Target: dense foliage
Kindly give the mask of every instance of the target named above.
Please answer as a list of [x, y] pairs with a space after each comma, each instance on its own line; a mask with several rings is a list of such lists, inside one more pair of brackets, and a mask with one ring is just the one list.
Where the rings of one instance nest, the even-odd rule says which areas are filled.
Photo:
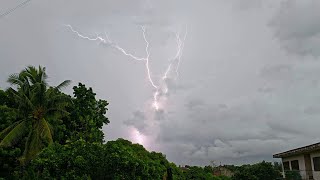
[[188, 167], [188, 168], [184, 173], [184, 178], [190, 180], [229, 180], [232, 178], [225, 176], [215, 176], [213, 175], [214, 169], [213, 167], [209, 166], [204, 167], [204, 168], [197, 166], [190, 166], [192, 167]]
[[104, 134], [101, 130], [102, 126], [108, 124], [109, 122], [108, 118], [105, 116], [107, 109], [108, 102], [104, 100], [97, 100], [95, 97], [96, 94], [93, 92], [92, 88], [87, 88], [84, 84], [80, 83], [78, 85], [73, 87], [73, 98], [64, 94], [66, 96], [70, 98], [70, 102], [66, 107], [66, 111], [69, 112], [69, 115], [64, 117], [51, 123], [55, 125], [54, 139], [61, 144], [64, 144], [68, 141], [74, 141], [82, 139], [88, 142], [98, 142], [102, 143], [104, 138]]
[[246, 165], [235, 167], [234, 166], [235, 173], [233, 177], [231, 178], [234, 180], [274, 180], [281, 179], [282, 177], [279, 170], [271, 163], [263, 161], [263, 162], [251, 165]]
[[302, 180], [302, 178], [299, 172], [300, 171], [296, 171], [292, 170], [294, 171], [287, 171], [285, 172], [286, 180]]
[[[93, 179], [162, 179], [167, 170], [170, 165], [165, 156], [160, 153], [153, 152], [149, 152], [140, 145], [131, 143], [131, 142], [123, 139], [119, 139], [116, 141], [110, 141], [105, 144], [97, 143], [90, 143], [83, 140], [79, 140], [65, 145], [55, 144], [44, 150], [37, 158], [33, 160], [29, 167], [32, 173], [28, 174], [37, 179], [56, 178], [76, 179], [86, 177], [90, 177]], [[36, 173], [32, 171], [37, 170]]]
[[[45, 69], [41, 65], [37, 68], [30, 66], [16, 74], [11, 75], [7, 81], [13, 86], [6, 90], [0, 90], [0, 179], [116, 179], [128, 179], [133, 180], [137, 179], [196, 180], [231, 180], [231, 177], [214, 175], [215, 167], [208, 166], [204, 167], [188, 166], [182, 168], [170, 163], [162, 153], [152, 152], [147, 151], [142, 145], [134, 144], [127, 140], [121, 139], [104, 143], [104, 134], [101, 130], [103, 126], [108, 124], [109, 120], [106, 116], [108, 101], [96, 99], [96, 95], [91, 88], [87, 88], [84, 84], [80, 83], [73, 87], [73, 97], [64, 93], [60, 90], [69, 84], [68, 80], [54, 87], [48, 85]], [[253, 165], [237, 166], [226, 166], [235, 173], [232, 179], [241, 180], [269, 180], [279, 178], [279, 170], [269, 163], [264, 162]]]

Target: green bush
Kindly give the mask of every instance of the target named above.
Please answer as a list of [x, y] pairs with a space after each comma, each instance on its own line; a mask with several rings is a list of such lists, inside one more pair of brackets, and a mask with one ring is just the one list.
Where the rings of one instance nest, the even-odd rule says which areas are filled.
[[302, 178], [299, 172], [300, 171], [287, 171], [285, 172], [285, 176], [286, 178], [284, 179], [289, 180], [302, 180]]
[[63, 179], [83, 179], [81, 178], [101, 179], [162, 179], [169, 167], [173, 168], [174, 175], [178, 171], [177, 168], [171, 165], [163, 154], [154, 152], [149, 152], [142, 146], [138, 144], [133, 144], [129, 141], [123, 139], [119, 139], [115, 141], [110, 141], [105, 144], [97, 143], [89, 143], [83, 140], [79, 140], [65, 145], [61, 145], [57, 143], [47, 148], [35, 159], [28, 165], [26, 173], [22, 176], [32, 179], [46, 179], [50, 178]]
[[281, 178], [281, 175], [279, 170], [272, 165], [272, 163], [263, 161], [261, 162], [256, 164], [250, 165], [244, 165], [239, 167], [235, 167], [235, 173], [232, 178], [234, 180], [273, 180]]

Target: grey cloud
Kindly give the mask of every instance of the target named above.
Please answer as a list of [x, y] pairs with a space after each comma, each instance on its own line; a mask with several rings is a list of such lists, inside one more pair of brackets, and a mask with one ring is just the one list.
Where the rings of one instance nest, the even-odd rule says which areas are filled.
[[309, 106], [304, 108], [304, 113], [308, 115], [319, 115], [320, 113], [320, 107], [318, 106]]
[[167, 114], [165, 111], [160, 109], [161, 110], [156, 111], [155, 114], [155, 118], [154, 119], [158, 121], [165, 120], [166, 120], [168, 115]]
[[296, 54], [305, 55], [310, 55], [319, 56], [320, 42], [320, 24], [318, 20], [320, 18], [320, 14], [318, 10], [320, 7], [320, 2], [316, 0], [307, 0], [303, 1], [295, 0], [287, 0], [286, 2], [282, 3], [279, 10], [270, 23], [270, 24], [274, 29], [276, 37], [281, 41], [282, 45], [288, 52]]
[[[308, 136], [301, 129], [299, 124], [294, 125], [292, 122], [297, 122], [304, 114], [297, 116], [293, 115], [287, 116], [282, 113], [274, 113], [273, 111], [279, 107], [272, 107], [272, 105], [266, 104], [260, 98], [260, 101], [255, 100], [251, 103], [243, 104], [239, 107], [235, 106], [215, 105], [203, 105], [201, 101], [191, 99], [186, 105], [188, 112], [187, 116], [181, 117], [169, 117], [169, 119], [184, 119], [179, 121], [168, 121], [161, 124], [160, 127], [161, 132], [157, 140], [165, 144], [187, 144], [191, 147], [180, 151], [184, 155], [184, 159], [178, 159], [181, 164], [187, 163], [191, 161], [201, 162], [201, 158], [203, 163], [207, 159], [214, 159], [227, 164], [231, 159], [236, 162], [243, 158], [247, 159], [254, 159], [258, 157], [262, 157], [272, 160], [272, 153], [279, 152], [285, 146], [279, 144], [285, 144], [289, 141], [299, 145], [300, 141], [294, 140], [298, 137], [304, 137]], [[291, 122], [292, 126], [287, 125]]]
[[270, 87], [260, 87], [259, 89], [258, 87], [258, 92], [265, 93], [270, 93], [274, 91], [274, 88]]
[[275, 134], [279, 133], [283, 133], [291, 135], [299, 135], [303, 134], [302, 130], [297, 129], [287, 126], [287, 124], [283, 124], [278, 122], [279, 123], [275, 122], [267, 122], [267, 125], [270, 127], [271, 131], [271, 133], [269, 130], [269, 133]]
[[236, 8], [239, 8], [241, 10], [245, 10], [243, 11], [247, 10], [261, 8], [261, 7], [263, 4], [261, 0], [244, 0], [240, 1], [234, 0], [234, 4], [232, 5]]
[[282, 80], [292, 77], [292, 72], [293, 68], [292, 65], [288, 64], [280, 64], [276, 65], [266, 66], [261, 70], [260, 75], [265, 78], [271, 78], [275, 79]]
[[133, 111], [132, 117], [129, 119], [125, 121], [124, 120], [124, 124], [128, 125], [129, 126], [133, 126], [139, 130], [141, 132], [145, 132], [146, 126], [147, 128], [146, 121], [146, 117], [144, 112], [139, 111], [135, 111], [134, 113]]
[[188, 110], [193, 110], [195, 108], [200, 107], [198, 108], [205, 106], [205, 102], [202, 100], [198, 99], [195, 99], [191, 100], [184, 105], [186, 106]]

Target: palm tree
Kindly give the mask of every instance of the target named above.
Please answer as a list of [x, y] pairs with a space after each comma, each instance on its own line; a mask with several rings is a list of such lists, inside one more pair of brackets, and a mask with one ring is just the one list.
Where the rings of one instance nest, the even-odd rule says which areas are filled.
[[18, 115], [17, 121], [5, 129], [0, 134], [0, 147], [9, 147], [15, 145], [20, 140], [26, 137], [26, 141], [24, 151], [22, 156], [19, 160], [23, 164], [34, 158], [42, 149], [53, 142], [52, 135], [53, 135], [53, 131], [52, 127], [47, 120], [58, 115], [66, 114], [65, 108], [69, 99], [64, 94], [60, 92], [60, 89], [70, 84], [69, 80], [64, 81], [56, 87], [49, 87], [47, 81], [47, 76], [45, 72], [45, 68], [40, 66], [38, 69], [32, 66], [29, 66], [18, 74], [11, 74], [7, 81], [12, 85], [14, 85], [18, 88], [9, 88], [7, 91], [12, 98], [16, 106], [15, 109]]

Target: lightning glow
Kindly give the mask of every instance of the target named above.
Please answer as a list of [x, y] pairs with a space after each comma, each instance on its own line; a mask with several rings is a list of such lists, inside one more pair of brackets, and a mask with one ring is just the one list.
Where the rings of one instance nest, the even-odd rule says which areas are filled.
[[134, 60], [139, 61], [144, 61], [148, 80], [150, 84], [154, 89], [152, 106], [157, 112], [161, 108], [159, 101], [160, 96], [167, 94], [169, 90], [165, 80], [169, 78], [170, 73], [174, 70], [174, 79], [177, 79], [179, 74], [179, 68], [180, 64], [185, 41], [187, 36], [187, 25], [185, 28], [183, 39], [180, 38], [180, 32], [176, 32], [176, 38], [177, 48], [174, 57], [169, 59], [169, 63], [168, 66], [163, 74], [160, 79], [163, 83], [163, 85], [159, 84], [157, 86], [153, 79], [149, 64], [150, 60], [149, 42], [147, 38], [146, 27], [141, 25], [142, 32], [142, 36], [145, 43], [145, 57], [138, 57], [130, 53], [112, 41], [111, 41], [106, 32], [104, 34], [105, 37], [101, 36], [98, 34], [94, 37], [87, 36], [74, 29], [71, 25], [64, 25], [67, 27], [80, 38], [85, 39], [91, 41], [98, 41], [104, 44], [107, 44], [120, 52], [126, 56], [127, 56]]
[[131, 137], [132, 136], [133, 137], [133, 141], [139, 144], [143, 144], [144, 143], [144, 139], [145, 139], [143, 135], [143, 134], [140, 133], [137, 129], [133, 129]]

